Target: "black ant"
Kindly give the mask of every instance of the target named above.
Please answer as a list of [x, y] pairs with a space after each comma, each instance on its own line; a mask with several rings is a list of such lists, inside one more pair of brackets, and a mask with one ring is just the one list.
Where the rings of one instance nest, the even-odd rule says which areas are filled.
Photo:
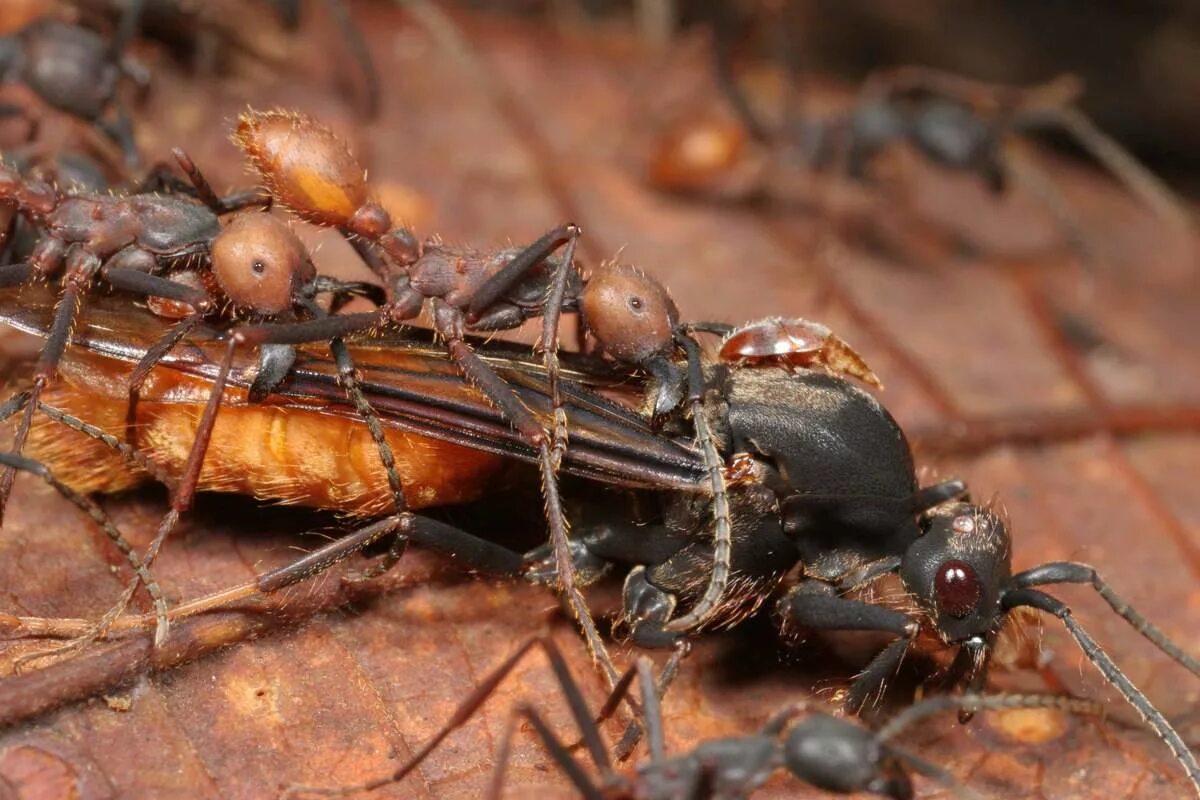
[[[667, 755], [662, 714], [651, 661], [643, 655], [621, 677], [595, 719], [557, 644], [547, 636], [529, 639], [491, 673], [485, 676], [439, 731], [404, 764], [387, 777], [355, 785], [332, 788], [292, 786], [284, 796], [308, 795], [335, 796], [376, 789], [405, 779], [455, 730], [472, 718], [523, 658], [538, 647], [545, 652], [597, 777], [592, 777], [564, 740], [554, 733], [532, 701], [522, 701], [513, 708], [499, 744], [487, 798], [500, 798], [513, 742], [523, 719], [583, 799], [626, 798], [657, 800], [747, 797], [781, 769], [813, 787], [835, 794], [869, 793], [900, 800], [910, 800], [914, 794], [911, 771], [929, 777], [959, 795], [974, 796], [943, 769], [891, 743], [900, 733], [929, 717], [950, 710], [980, 711], [1025, 708], [1050, 708], [1077, 713], [1098, 713], [1097, 704], [1054, 696], [971, 693], [955, 697], [942, 696], [922, 701], [897, 714], [876, 731], [823, 712], [812, 713], [809, 700], [791, 704], [776, 713], [754, 733], [708, 741], [681, 755]], [[646, 720], [649, 759], [627, 772], [619, 772], [613, 764], [599, 726], [630, 690], [636, 677]]]
[[[256, 57], [255, 45], [259, 43], [257, 23], [271, 23], [251, 6], [261, 7], [290, 35], [296, 33], [303, 21], [303, 3], [299, 0], [262, 0], [258, 2], [215, 0], [205, 3], [196, 3], [183, 0], [72, 0], [87, 21], [100, 25], [115, 25], [119, 36], [127, 38], [138, 36], [163, 43], [169, 55], [181, 60], [190, 57], [196, 69], [221, 67], [235, 49]], [[361, 77], [363, 111], [369, 120], [377, 117], [381, 103], [381, 83], [377, 68], [364, 36], [346, 0], [322, 0]]]
[[[1053, 183], [1011, 147], [1013, 137], [1041, 130], [1060, 131], [1070, 136], [1150, 209], [1183, 230], [1190, 226], [1184, 207], [1172, 190], [1093, 124], [1075, 105], [1083, 86], [1071, 75], [1030, 87], [993, 85], [922, 67], [904, 67], [876, 72], [867, 78], [850, 109], [832, 117], [812, 118], [791, 112], [776, 130], [760, 119], [732, 76], [728, 50], [716, 48], [722, 87], [745, 130], [709, 123], [694, 130], [684, 129], [664, 141], [651, 166], [651, 179], [664, 188], [693, 192], [754, 193], [767, 177], [791, 161], [815, 172], [841, 174], [857, 181], [871, 181], [878, 156], [904, 143], [930, 162], [947, 169], [976, 176], [995, 194], [1016, 183], [1024, 186], [1047, 205], [1086, 260], [1097, 260], [1089, 238]], [[748, 138], [766, 150], [754, 155]]]
[[0, 36], [0, 81], [21, 83], [52, 107], [89, 122], [119, 147], [129, 168], [137, 169], [141, 163], [128, 110], [121, 99], [119, 90], [122, 79], [129, 79], [143, 89], [148, 83], [148, 74], [140, 64], [122, 55], [127, 39], [119, 36], [110, 41], [88, 28], [50, 18], [42, 18], [7, 36]]

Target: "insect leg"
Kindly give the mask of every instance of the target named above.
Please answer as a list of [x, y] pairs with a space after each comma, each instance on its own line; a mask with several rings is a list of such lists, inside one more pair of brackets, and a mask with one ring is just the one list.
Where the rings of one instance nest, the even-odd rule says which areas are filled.
[[687, 353], [688, 373], [688, 396], [697, 443], [701, 450], [712, 496], [713, 518], [713, 563], [708, 583], [702, 596], [686, 614], [666, 623], [667, 631], [682, 632], [693, 630], [705, 624], [720, 609], [723, 596], [728, 584], [732, 554], [732, 533], [731, 516], [724, 474], [724, 461], [719, 454], [703, 405], [703, 386], [699, 346], [691, 337], [677, 334], [676, 339]]
[[[149, 565], [138, 557], [137, 553], [99, 505], [59, 481], [46, 466], [34, 460], [10, 453], [0, 453], [0, 463], [9, 468], [36, 475], [91, 518], [123, 555], [152, 598], [157, 618], [164, 619], [167, 611], [166, 601], [157, 583], [149, 571]], [[114, 607], [94, 626], [96, 631], [103, 631], [122, 611], [124, 607]], [[29, 654], [21, 659], [22, 662], [73, 649], [77, 646], [77, 641], [49, 651]], [[92, 637], [84, 636], [83, 641], [90, 641]]]
[[448, 352], [470, 382], [482, 390], [516, 431], [538, 451], [546, 515], [558, 571], [559, 587], [571, 612], [581, 627], [593, 657], [603, 670], [611, 687], [617, 679], [617, 673], [576, 582], [572, 564], [571, 549], [567, 534], [568, 527], [558, 490], [554, 457], [544, 429], [534, 414], [522, 403], [513, 390], [463, 339], [462, 318], [457, 310], [435, 299], [433, 306], [434, 326], [445, 339]]
[[877, 655], [862, 673], [856, 677], [846, 702], [847, 710], [856, 714], [871, 693], [879, 689], [896, 668], [919, 632], [919, 622], [904, 613], [861, 601], [838, 596], [831, 585], [815, 580], [805, 580], [793, 587], [779, 603], [779, 609], [786, 622], [804, 628], [823, 630], [860, 630], [881, 631], [895, 634], [898, 638]]
[[1014, 584], [1020, 588], [1059, 583], [1089, 584], [1117, 614], [1159, 649], [1194, 674], [1200, 677], [1200, 660], [1185, 652], [1168, 638], [1166, 634], [1136, 610], [1126, 601], [1115, 593], [1091, 565], [1073, 562], [1052, 562], [1021, 572], [1013, 577]]
[[1200, 796], [1200, 764], [1181, 737], [1165, 717], [1129, 679], [1075, 619], [1068, 607], [1060, 601], [1035, 589], [1024, 588], [1006, 592], [1001, 599], [1002, 606], [1006, 611], [1019, 606], [1027, 606], [1059, 617], [1084, 654], [1111, 685], [1119, 691], [1126, 700], [1164, 743], [1184, 770], [1196, 793]]

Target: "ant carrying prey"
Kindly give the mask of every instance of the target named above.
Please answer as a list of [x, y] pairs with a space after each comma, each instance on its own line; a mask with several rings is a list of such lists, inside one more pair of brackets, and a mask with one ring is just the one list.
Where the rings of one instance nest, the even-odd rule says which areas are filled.
[[[643, 507], [658, 505], [658, 518], [633, 523], [608, 500], [599, 524], [577, 525], [570, 543], [574, 569], [587, 580], [612, 569], [625, 576], [623, 621], [642, 646], [672, 646], [708, 627], [736, 622], [772, 600], [785, 625], [822, 630], [875, 630], [896, 636], [855, 680], [846, 701], [851, 710], [861, 707], [885, 682], [925, 628], [959, 652], [946, 682], [982, 688], [998, 631], [1013, 609], [1028, 606], [1059, 618], [1090, 661], [1168, 745], [1195, 784], [1198, 774], [1194, 757], [1169, 722], [1124, 675], [1063, 604], [1037, 588], [1055, 582], [1089, 585], [1150, 642], [1197, 675], [1200, 665], [1112, 591], [1091, 566], [1056, 561], [1013, 574], [1009, 526], [991, 509], [962, 502], [966, 487], [956, 480], [920, 488], [901, 429], [876, 400], [843, 379], [819, 370], [746, 365], [735, 360], [706, 368], [702, 404], [722, 458], [740, 467], [728, 485], [730, 591], [722, 593], [713, 613], [679, 632], [669, 624], [704, 602], [721, 554], [714, 546], [714, 518], [704, 457], [694, 449], [671, 446], [673, 425], [689, 430], [685, 417], [672, 417], [658, 435], [569, 380], [563, 383], [574, 438], [564, 457], [564, 469], [602, 482], [645, 487]], [[447, 437], [446, 423], [479, 437], [485, 419], [505, 452], [537, 462], [536, 452], [502, 422], [504, 416], [482, 398], [445, 407], [399, 403], [409, 395], [361, 349], [354, 358], [364, 364], [360, 385], [385, 425], [410, 424], [423, 417], [432, 436]], [[227, 593], [175, 611], [190, 613], [295, 583], [396, 528], [394, 520], [368, 526]], [[327, 414], [342, 395], [335, 367], [312, 360], [280, 388], [294, 418], [319, 399]], [[553, 408], [544, 367], [529, 364], [504, 377], [544, 419]], [[502, 572], [536, 581], [553, 580], [554, 561], [544, 549], [506, 559]], [[909, 601], [908, 612], [854, 596], [889, 574], [899, 575]], [[121, 336], [103, 328], [80, 338], [79, 345], [136, 358]], [[161, 368], [211, 376], [214, 362], [194, 359], [164, 362]], [[471, 567], [470, 535], [459, 530], [450, 541], [461, 564]], [[730, 335], [729, 355], [743, 357], [763, 329], [750, 336]], [[45, 330], [33, 309], [21, 308], [22, 327]], [[795, 328], [775, 323], [765, 329], [786, 332]], [[478, 569], [494, 573], [497, 561]], [[604, 409], [603, 419], [586, 416]]]

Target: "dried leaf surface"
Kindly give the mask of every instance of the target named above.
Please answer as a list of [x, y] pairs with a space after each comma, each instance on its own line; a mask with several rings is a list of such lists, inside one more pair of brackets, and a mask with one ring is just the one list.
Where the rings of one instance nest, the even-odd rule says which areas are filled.
[[[276, 83], [190, 83], [161, 64], [143, 143], [153, 153], [183, 143], [219, 186], [243, 181], [224, 125], [246, 104], [292, 104], [341, 120], [370, 158], [372, 181], [414, 188], [424, 201], [412, 207], [422, 231], [481, 246], [528, 241], [566, 218], [583, 225], [589, 263], [619, 253], [665, 279], [687, 317], [737, 321], [772, 314], [821, 318], [864, 354], [888, 387], [884, 399], [905, 425], [926, 430], [991, 415], [1093, 411], [1126, 405], [1200, 404], [1200, 332], [1193, 246], [1093, 174], [1056, 164], [1049, 167], [1109, 258], [1089, 276], [1079, 271], [1037, 205], [1021, 197], [998, 204], [967, 184], [921, 171], [913, 190], [923, 213], [982, 242], [985, 256], [920, 267], [900, 265], [851, 240], [836, 240], [818, 214], [767, 214], [664, 197], [647, 190], [639, 175], [640, 148], [675, 86], [700, 86], [697, 102], [718, 103], [697, 62], [643, 52], [627, 40], [558, 35], [493, 20], [461, 19], [489, 78], [485, 80], [397, 11], [361, 8], [387, 87], [383, 120], [361, 128], [334, 97], [283, 75]], [[466, 578], [431, 554], [415, 554], [382, 586], [362, 590], [351, 605], [281, 629], [250, 618], [191, 632], [193, 644], [239, 638], [261, 625], [263, 637], [151, 676], [137, 675], [104, 697], [41, 715], [0, 735], [0, 797], [271, 797], [286, 783], [332, 785], [386, 774], [434, 732], [468, 690], [518, 642], [550, 625], [595, 703], [603, 692], [581, 646], [543, 590]], [[1193, 477], [1200, 468], [1200, 439], [1177, 431], [1118, 439], [1102, 434], [1059, 443], [923, 462], [930, 474], [964, 476], [984, 498], [995, 491], [1013, 518], [1017, 568], [1052, 559], [1087, 560], [1192, 654], [1200, 651], [1200, 500]], [[986, 796], [1060, 798], [1176, 798], [1187, 794], [1176, 767], [1083, 661], [1063, 631], [1046, 623], [1044, 667], [997, 674], [998, 685], [1076, 692], [1111, 704], [1107, 723], [1042, 715], [989, 715], [965, 728], [940, 719], [911, 734], [906, 743]], [[750, 731], [779, 706], [850, 677], [869, 653], [818, 642], [784, 649], [766, 622], [701, 641], [665, 704], [670, 746], [680, 749], [716, 735]], [[3, 611], [25, 615], [96, 616], [114, 599], [126, 579], [104, 539], [45, 487], [22, 478], [0, 541]], [[177, 599], [240, 582], [291, 557], [311, 519], [208, 498], [167, 547], [156, 573]], [[534, 700], [560, 725], [567, 719], [547, 667], [537, 657], [406, 783], [379, 791], [377, 797], [472, 798], [484, 790], [508, 708], [519, 698]], [[1200, 744], [1199, 686], [1082, 589], [1060, 592], [1126, 671], [1195, 744]], [[542, 751], [523, 735], [509, 777], [511, 796], [570, 796]], [[144, 547], [165, 507], [161, 492], [106, 500], [122, 529]], [[294, 589], [286, 607], [302, 618], [339, 590], [330, 579]], [[300, 75], [326, 87], [332, 45], [317, 34], [321, 59], [296, 58]], [[1103, 345], [1081, 350], [1054, 323], [1068, 316]], [[759, 796], [821, 796], [782, 777]], [[325, 235], [322, 264], [345, 262], [348, 251]], [[0, 656], [6, 665], [24, 649], [14, 646]]]

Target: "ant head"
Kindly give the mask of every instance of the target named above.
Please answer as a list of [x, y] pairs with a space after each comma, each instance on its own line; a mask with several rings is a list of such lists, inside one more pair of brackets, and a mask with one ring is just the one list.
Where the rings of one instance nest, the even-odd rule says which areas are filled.
[[666, 358], [674, 349], [674, 334], [679, 318], [678, 310], [664, 287], [657, 281], [636, 267], [622, 264], [606, 264], [590, 277], [579, 296], [579, 308], [586, 328], [596, 339], [601, 349], [620, 361], [650, 369], [650, 362]]
[[[368, 205], [366, 172], [343, 139], [322, 123], [297, 112], [278, 109], [263, 112], [249, 109], [240, 115], [232, 140], [245, 154], [274, 198], [304, 220], [325, 226], [354, 228], [351, 223], [359, 216], [371, 217], [373, 212], [362, 211]], [[363, 224], [378, 223], [373, 219], [363, 219]]]
[[264, 315], [278, 314], [291, 308], [297, 288], [315, 278], [315, 269], [306, 248], [285, 222], [265, 212], [249, 212], [235, 216], [214, 239], [211, 248], [212, 272], [221, 289], [236, 307]]
[[934, 621], [941, 638], [948, 643], [964, 644], [978, 650], [1002, 616], [1001, 595], [1011, 579], [1011, 539], [1004, 520], [990, 509], [966, 503], [946, 503], [931, 510], [922, 519], [923, 535], [911, 544], [903, 558], [900, 573], [905, 587]]
[[796, 776], [818, 788], [836, 793], [870, 792], [902, 800], [913, 797], [910, 779], [888, 757], [886, 749], [872, 732], [861, 726], [823, 714], [818, 714], [807, 718], [792, 728], [784, 744], [783, 755], [786, 766]]

